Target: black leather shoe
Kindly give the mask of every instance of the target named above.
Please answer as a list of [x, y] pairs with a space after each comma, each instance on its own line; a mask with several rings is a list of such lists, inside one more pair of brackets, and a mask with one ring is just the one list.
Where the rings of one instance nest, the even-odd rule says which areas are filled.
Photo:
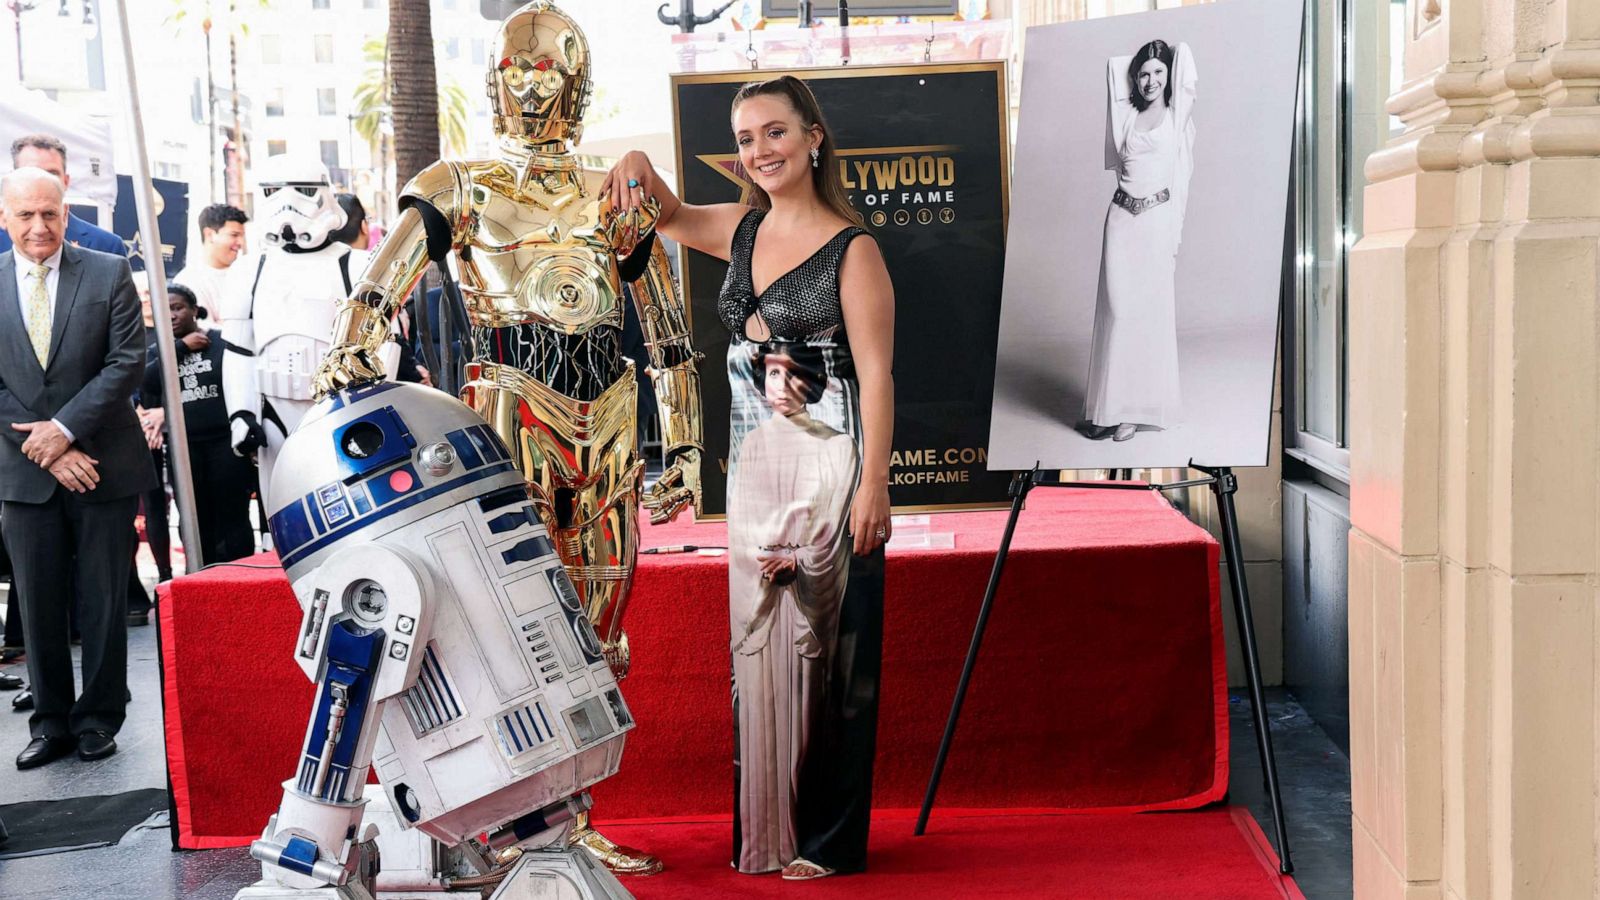
[[24, 687], [24, 680], [19, 676], [0, 673], [0, 690], [16, 690]]
[[25, 690], [13, 697], [11, 704], [13, 711], [18, 712], [30, 711], [34, 709], [34, 700], [31, 690]]
[[112, 735], [108, 732], [96, 730], [89, 730], [78, 735], [77, 743], [78, 755], [82, 760], [89, 761], [103, 759], [112, 755], [117, 751], [117, 745]]
[[48, 737], [44, 738], [33, 738], [16, 759], [16, 765], [19, 770], [32, 769], [66, 756], [71, 753], [76, 742], [72, 737]]
[[0, 662], [10, 662], [23, 659], [25, 655], [25, 648], [20, 646], [6, 646], [0, 649]]

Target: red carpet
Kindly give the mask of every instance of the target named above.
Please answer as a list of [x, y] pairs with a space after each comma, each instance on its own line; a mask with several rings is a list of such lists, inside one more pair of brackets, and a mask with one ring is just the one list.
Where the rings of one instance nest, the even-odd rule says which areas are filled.
[[1241, 900], [1302, 897], [1291, 878], [1278, 875], [1276, 858], [1246, 811], [1216, 808], [1203, 811], [1133, 815], [1113, 814], [935, 816], [925, 837], [912, 837], [913, 815], [910, 811], [875, 813], [868, 873], [798, 885], [782, 881], [777, 874], [750, 876], [738, 874], [727, 865], [731, 826], [728, 821], [607, 826], [612, 837], [657, 851], [668, 863], [668, 870], [657, 877], [627, 880], [625, 886], [640, 900], [697, 900], [714, 897], [833, 898], [871, 896], [882, 900], [950, 898], [1173, 898]]
[[[1153, 495], [1137, 492], [1038, 490], [1023, 515], [940, 795], [945, 808], [1029, 807], [1116, 810], [1194, 808], [1220, 799], [1226, 790], [1227, 717], [1215, 541]], [[257, 836], [278, 801], [305, 730], [313, 689], [290, 658], [299, 612], [280, 570], [219, 567], [171, 582], [160, 608], [166, 675], [167, 743], [182, 847], [238, 846]], [[621, 773], [596, 789], [598, 820], [718, 815], [729, 812], [732, 785], [725, 558], [682, 554], [641, 557], [627, 619], [635, 666], [622, 687], [638, 720]], [[1003, 511], [934, 516], [933, 531], [955, 533], [955, 549], [890, 552], [888, 562], [883, 683], [875, 805], [884, 810], [919, 806], [1005, 518]], [[644, 546], [726, 544], [721, 523], [647, 529]]]

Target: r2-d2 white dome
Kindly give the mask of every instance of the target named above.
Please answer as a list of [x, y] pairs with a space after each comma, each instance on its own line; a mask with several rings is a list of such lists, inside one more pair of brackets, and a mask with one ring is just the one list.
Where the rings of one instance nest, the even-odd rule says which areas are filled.
[[491, 846], [540, 847], [564, 837], [567, 820], [585, 807], [584, 789], [616, 772], [632, 719], [588, 619], [504, 445], [476, 413], [446, 393], [410, 384], [384, 383], [342, 392], [318, 404], [288, 440], [278, 458], [268, 500], [274, 543], [303, 610], [294, 656], [319, 691], [296, 774], [286, 783], [283, 805], [251, 852], [278, 887], [308, 889], [362, 878], [354, 846], [369, 768], [375, 771], [399, 821], [451, 846], [488, 832]]

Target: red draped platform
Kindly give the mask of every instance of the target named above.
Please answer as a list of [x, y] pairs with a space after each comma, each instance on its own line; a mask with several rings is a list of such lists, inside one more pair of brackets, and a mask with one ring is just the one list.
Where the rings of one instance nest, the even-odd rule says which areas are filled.
[[[1023, 513], [939, 797], [941, 807], [1130, 811], [1193, 808], [1221, 799], [1227, 786], [1226, 680], [1217, 574], [1218, 544], [1152, 493], [1042, 489], [1033, 492]], [[241, 846], [257, 836], [280, 800], [281, 782], [293, 772], [312, 697], [311, 686], [290, 657], [300, 611], [271, 555], [177, 579], [162, 590], [159, 618], [163, 645], [167, 745], [181, 847]], [[726, 558], [695, 554], [641, 555], [627, 618], [634, 663], [623, 690], [638, 720], [620, 774], [595, 789], [599, 821], [726, 814], [732, 801]], [[888, 559], [884, 660], [875, 805], [884, 810], [919, 806], [1006, 517], [1004, 511], [933, 515], [930, 531], [954, 534], [954, 549], [890, 551]], [[725, 545], [721, 523], [647, 528], [644, 546]]]

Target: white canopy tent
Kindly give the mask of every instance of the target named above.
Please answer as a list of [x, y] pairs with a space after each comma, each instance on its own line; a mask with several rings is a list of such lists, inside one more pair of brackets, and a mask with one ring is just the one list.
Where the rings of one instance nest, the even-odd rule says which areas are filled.
[[674, 180], [675, 158], [676, 149], [671, 134], [665, 132], [637, 133], [615, 133], [604, 128], [604, 124], [592, 133], [586, 127], [582, 142], [572, 151], [581, 158], [586, 157], [585, 163], [599, 167], [608, 167], [630, 150], [641, 150], [645, 152], [658, 174], [676, 189]]
[[[0, 86], [0, 147], [7, 151], [15, 138], [34, 133], [47, 133], [59, 139], [68, 147], [67, 167], [71, 183], [67, 198], [70, 203], [99, 206], [107, 213], [115, 205], [117, 189], [110, 118], [86, 115], [49, 99], [44, 94], [12, 84]], [[9, 153], [0, 153], [0, 171], [9, 171], [11, 167]]]

